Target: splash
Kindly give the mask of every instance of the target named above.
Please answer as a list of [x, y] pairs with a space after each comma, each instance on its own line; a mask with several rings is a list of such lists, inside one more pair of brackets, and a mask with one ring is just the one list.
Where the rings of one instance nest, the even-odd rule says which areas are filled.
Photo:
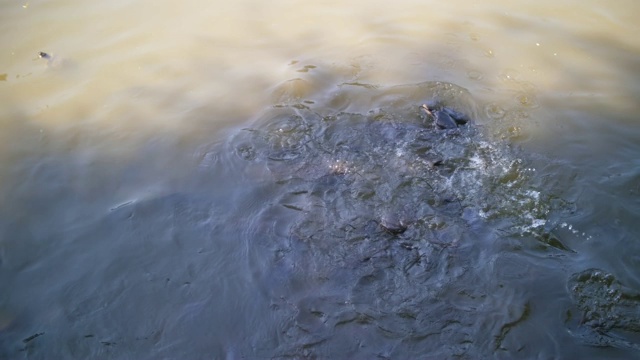
[[[337, 349], [350, 349], [358, 346], [344, 339], [357, 338], [368, 345], [367, 356], [395, 357], [388, 344], [397, 343], [403, 355], [410, 348], [416, 357], [476, 356], [508, 348], [510, 331], [526, 320], [531, 309], [527, 302], [502, 303], [514, 295], [491, 280], [492, 269], [483, 267], [509, 239], [531, 238], [556, 252], [571, 251], [547, 230], [554, 226], [549, 216], [554, 210], [547, 194], [532, 181], [533, 170], [520, 150], [490, 135], [476, 120], [481, 116], [468, 91], [452, 84], [437, 82], [387, 88], [359, 86], [345, 90], [346, 84], [328, 95], [279, 104], [260, 113], [253, 125], [230, 140], [230, 151], [254, 173], [263, 175], [255, 180], [269, 188], [269, 201], [249, 222], [245, 240], [251, 244], [253, 272], [267, 297], [273, 299], [275, 316], [284, 320], [276, 354], [284, 358], [313, 357]], [[471, 120], [463, 124], [440, 121], [420, 107], [426, 102], [429, 109], [449, 109]]]
[[[233, 143], [239, 157], [266, 167], [279, 183], [305, 182], [308, 186], [306, 194], [314, 194], [314, 189], [331, 182], [334, 192], [323, 190], [325, 194], [333, 193], [332, 197], [310, 200], [304, 208], [309, 214], [315, 200], [319, 200], [327, 213], [335, 212], [336, 226], [362, 228], [369, 221], [376, 221], [388, 214], [419, 226], [429, 226], [431, 219], [445, 215], [448, 223], [457, 223], [463, 213], [488, 221], [510, 220], [509, 227], [502, 232], [510, 236], [536, 236], [539, 240], [564, 249], [563, 245], [548, 241], [553, 224], [547, 220], [551, 209], [549, 197], [529, 181], [535, 170], [529, 167], [516, 148], [486, 133], [483, 127], [472, 122], [445, 130], [419, 106], [424, 101], [453, 113], [460, 113], [472, 120], [482, 116], [467, 91], [452, 84], [437, 82], [387, 88], [365, 87], [349, 89], [352, 100], [335, 109], [331, 107], [332, 98], [345, 98], [342, 90], [337, 92], [324, 104], [319, 101], [307, 101], [316, 105], [312, 108], [301, 103], [279, 104], [260, 115], [252, 128], [246, 129]], [[339, 199], [350, 212], [347, 216], [329, 204]]]

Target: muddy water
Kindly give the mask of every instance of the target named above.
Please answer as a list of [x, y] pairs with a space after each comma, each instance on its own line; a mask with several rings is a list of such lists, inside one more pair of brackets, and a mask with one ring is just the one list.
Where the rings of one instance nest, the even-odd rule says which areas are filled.
[[[638, 31], [636, 2], [451, 2], [257, 2], [209, 3], [196, 0], [178, 3], [141, 1], [97, 3], [26, 1], [0, 5], [0, 288], [0, 358], [474, 358], [631, 358], [640, 349], [639, 276], [640, 151]], [[436, 111], [452, 110], [470, 121], [453, 129], [440, 129], [420, 106], [424, 103]]]

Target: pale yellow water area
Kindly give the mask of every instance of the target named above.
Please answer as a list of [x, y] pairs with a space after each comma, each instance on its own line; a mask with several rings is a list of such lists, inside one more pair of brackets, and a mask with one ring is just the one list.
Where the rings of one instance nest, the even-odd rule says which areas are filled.
[[[135, 1], [85, 2], [67, 1], [6, 1], [1, 5], [0, 60], [0, 114], [4, 135], [19, 123], [29, 123], [44, 132], [68, 132], [70, 126], [90, 127], [105, 143], [101, 151], [121, 153], [130, 145], [161, 132], [198, 133], [204, 121], [209, 125], [207, 131], [245, 122], [262, 108], [277, 103], [282, 91], [302, 97], [333, 90], [338, 83], [357, 83], [383, 86], [431, 81], [447, 81], [469, 89], [485, 110], [488, 118], [505, 119], [505, 127], [513, 126], [514, 138], [543, 141], [557, 132], [554, 127], [572, 112], [616, 113], [619, 122], [638, 110], [640, 61], [636, 58], [640, 48], [640, 26], [634, 17], [640, 12], [640, 3], [632, 1], [447, 1], [259, 1], [213, 2], [193, 0], [182, 2], [158, 1]], [[50, 61], [37, 57], [40, 50], [53, 55]], [[301, 78], [292, 91], [290, 80]], [[113, 146], [123, 137], [133, 140]]]

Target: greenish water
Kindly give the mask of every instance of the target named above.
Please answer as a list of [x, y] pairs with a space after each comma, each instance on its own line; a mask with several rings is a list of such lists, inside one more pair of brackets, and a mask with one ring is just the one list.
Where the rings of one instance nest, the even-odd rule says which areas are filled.
[[[149, 358], [277, 358], [469, 358], [634, 358], [640, 347], [640, 225], [640, 142], [637, 26], [633, 16], [637, 4], [491, 2], [480, 5], [423, 2], [328, 4], [277, 1], [267, 5], [249, 1], [230, 4], [123, 2], [81, 4], [69, 1], [2, 4], [0, 95], [0, 358]], [[446, 108], [469, 122], [441, 130], [420, 105], [424, 104], [440, 115]], [[37, 57], [40, 50], [52, 54], [51, 60]]]

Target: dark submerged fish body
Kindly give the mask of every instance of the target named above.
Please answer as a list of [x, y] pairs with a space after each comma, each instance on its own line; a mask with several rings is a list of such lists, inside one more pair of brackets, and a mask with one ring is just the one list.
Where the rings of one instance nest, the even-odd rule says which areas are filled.
[[433, 118], [434, 122], [438, 128], [443, 129], [454, 129], [461, 125], [464, 125], [468, 123], [468, 118], [463, 114], [447, 107], [436, 108], [430, 109], [425, 103], [421, 107], [427, 114], [429, 116]]

